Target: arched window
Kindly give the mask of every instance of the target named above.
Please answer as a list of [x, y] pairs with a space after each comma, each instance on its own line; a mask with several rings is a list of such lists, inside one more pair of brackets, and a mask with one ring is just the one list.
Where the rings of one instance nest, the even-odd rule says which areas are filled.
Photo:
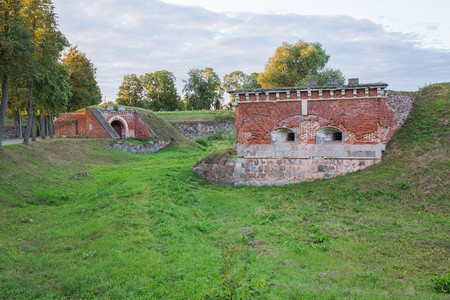
[[295, 143], [297, 140], [297, 134], [294, 130], [287, 128], [280, 128], [273, 130], [271, 133], [271, 144], [282, 143], [288, 143], [286, 142]]
[[329, 127], [324, 127], [317, 131], [316, 136], [316, 144], [325, 143], [340, 143], [344, 142], [345, 136], [344, 132], [342, 131], [337, 128], [328, 126]]

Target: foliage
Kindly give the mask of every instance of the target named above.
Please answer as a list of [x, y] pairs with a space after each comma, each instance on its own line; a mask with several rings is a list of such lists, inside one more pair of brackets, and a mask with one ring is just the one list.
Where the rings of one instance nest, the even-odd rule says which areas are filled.
[[[243, 72], [238, 70], [232, 72], [228, 74], [223, 77], [223, 90], [228, 91], [242, 89], [252, 89], [261, 88], [261, 85], [257, 84], [257, 79], [258, 73], [252, 73], [251, 75], [247, 75]], [[234, 94], [230, 96], [230, 102], [226, 108], [231, 109], [236, 106], [236, 97]]]
[[64, 54], [62, 61], [65, 66], [69, 69], [69, 81], [71, 88], [71, 95], [68, 102], [68, 111], [74, 111], [87, 106], [99, 104], [101, 101], [101, 93], [96, 80], [95, 77], [96, 70], [91, 61], [87, 58], [85, 53], [79, 51], [77, 46], [71, 46]]
[[212, 68], [205, 68], [203, 69], [190, 69], [188, 73], [189, 78], [183, 81], [186, 83], [183, 89], [184, 97], [184, 101], [188, 110], [194, 109], [197, 110], [204, 109], [208, 110], [213, 109], [220, 109], [223, 92], [221, 86], [221, 81], [219, 77]]
[[173, 73], [168, 71], [162, 70], [164, 71], [158, 71], [151, 73], [147, 73], [139, 77], [144, 89], [144, 106], [154, 111], [158, 111], [163, 110], [168, 111], [183, 110], [183, 104], [176, 90], [175, 83], [176, 79]]
[[434, 276], [433, 279], [433, 289], [440, 293], [450, 294], [450, 273], [449, 273], [438, 276]]
[[128, 74], [123, 77], [123, 81], [119, 87], [119, 89], [116, 100], [116, 103], [129, 106], [147, 108], [143, 100], [143, 96], [144, 88], [142, 82], [136, 74]]
[[5, 0], [0, 2], [0, 79], [3, 80], [4, 76], [10, 76], [14, 77], [21, 76], [28, 68], [27, 64], [29, 64], [31, 60], [31, 54], [35, 47], [35, 46], [31, 41], [31, 33], [26, 24], [26, 19], [23, 13], [23, 1]]
[[241, 87], [243, 89], [258, 89], [262, 88], [261, 84], [259, 84], [257, 80], [258, 76], [258, 73], [254, 72], [249, 75], [248, 75], [244, 81], [244, 82]]
[[338, 85], [343, 85], [345, 82], [345, 77], [341, 71], [337, 69], [327, 68], [326, 69], [319, 71], [316, 76], [314, 76], [308, 77], [308, 80], [312, 80], [317, 81], [318, 86], [323, 86], [327, 85], [328, 81], [332, 80], [336, 80]]
[[203, 137], [197, 137], [195, 140], [195, 142], [205, 147], [208, 147], [210, 144], [207, 138]]
[[[321, 43], [309, 43], [299, 40], [295, 45], [283, 42], [282, 46], [278, 47], [275, 53], [265, 65], [265, 72], [258, 74], [258, 82], [263, 88], [280, 87], [305, 86], [309, 80], [317, 78], [320, 73], [328, 61], [329, 57], [322, 48]], [[327, 78], [330, 76], [341, 75], [340, 72], [330, 70], [321, 74], [320, 78]]]
[[[250, 259], [249, 243], [245, 235], [240, 242], [244, 245], [240, 245], [226, 244], [223, 230], [221, 233], [221, 247], [222, 261], [221, 276], [219, 277], [220, 285], [206, 292], [201, 299], [210, 300], [229, 300], [260, 299], [263, 297], [265, 289], [265, 280], [255, 280], [249, 269]], [[239, 266], [239, 262], [242, 262], [240, 268]]]

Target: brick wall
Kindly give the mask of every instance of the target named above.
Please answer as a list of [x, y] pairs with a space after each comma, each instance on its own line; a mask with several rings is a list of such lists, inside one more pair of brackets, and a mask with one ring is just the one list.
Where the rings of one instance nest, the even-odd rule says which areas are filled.
[[385, 131], [394, 125], [394, 111], [387, 107], [385, 98], [365, 100], [308, 101], [308, 115], [302, 115], [302, 102], [264, 102], [239, 105], [236, 109], [236, 119], [238, 143], [243, 144], [270, 144], [270, 132], [278, 128], [287, 127], [297, 130], [298, 135], [298, 143], [314, 144], [317, 130], [326, 126], [332, 126], [340, 129], [345, 132], [347, 137], [344, 143], [351, 144], [368, 144], [387, 143], [387, 138]]
[[[88, 107], [84, 113], [71, 113], [62, 115], [55, 121], [55, 133], [57, 137], [68, 137], [83, 136], [93, 138], [109, 138], [110, 136], [106, 131], [102, 125], [97, 119]], [[106, 111], [102, 110], [101, 113], [107, 122], [110, 123], [116, 120], [122, 123], [122, 137], [156, 137], [153, 132], [134, 110], [112, 111]]]
[[82, 113], [76, 113], [62, 114], [55, 122], [55, 137], [66, 137], [83, 136], [87, 136], [86, 127], [86, 117], [84, 112]]

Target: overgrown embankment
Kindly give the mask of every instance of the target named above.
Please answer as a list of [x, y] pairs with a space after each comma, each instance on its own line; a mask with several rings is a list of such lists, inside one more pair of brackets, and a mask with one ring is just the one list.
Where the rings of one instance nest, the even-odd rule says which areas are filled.
[[[445, 288], [450, 252], [449, 211], [449, 143], [448, 112], [450, 104], [450, 83], [426, 86], [418, 92], [418, 99], [410, 116], [388, 146], [382, 162], [369, 168], [341, 177], [280, 187], [229, 187], [212, 185], [190, 172], [192, 164], [223, 142], [208, 140], [206, 150], [169, 146], [157, 153], [137, 155], [105, 147], [102, 140], [82, 140], [64, 139], [41, 141], [27, 145], [6, 145], [0, 158], [0, 298], [10, 299], [21, 298], [100, 298], [197, 299], [214, 289], [258, 287], [266, 299], [330, 299], [334, 298], [373, 299], [446, 299]], [[71, 180], [71, 175], [86, 171], [92, 176]], [[237, 280], [230, 284], [224, 278]]]

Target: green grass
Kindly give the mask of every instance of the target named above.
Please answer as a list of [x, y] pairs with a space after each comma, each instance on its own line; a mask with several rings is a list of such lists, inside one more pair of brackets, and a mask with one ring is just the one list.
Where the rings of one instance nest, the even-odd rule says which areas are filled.
[[[381, 163], [361, 171], [336, 178], [281, 187], [233, 187], [212, 185], [190, 172], [190, 167], [210, 152], [229, 148], [231, 141], [216, 141], [205, 150], [173, 144], [156, 153], [136, 155], [103, 146], [103, 140], [50, 140], [33, 143], [28, 147], [21, 145], [5, 146], [0, 161], [0, 298], [134, 298], [157, 299], [198, 299], [212, 288], [221, 286], [222, 268], [228, 266], [231, 251], [235, 252], [231, 273], [235, 276], [247, 266], [249, 270], [246, 276], [254, 282], [265, 281], [264, 299], [404, 299], [412, 297], [420, 299], [448, 299], [448, 295], [436, 290], [436, 279], [448, 274], [450, 252], [449, 199], [448, 111], [450, 100], [448, 83], [430, 86], [419, 91], [419, 100], [411, 116], [390, 144]], [[92, 176], [73, 180], [69, 179], [73, 174], [87, 170]]]
[[233, 110], [225, 111], [221, 110], [217, 111], [209, 111], [203, 110], [201, 111], [188, 111], [166, 112], [155, 112], [156, 115], [170, 123], [188, 123], [203, 122], [226, 121], [231, 121], [235, 118]]

